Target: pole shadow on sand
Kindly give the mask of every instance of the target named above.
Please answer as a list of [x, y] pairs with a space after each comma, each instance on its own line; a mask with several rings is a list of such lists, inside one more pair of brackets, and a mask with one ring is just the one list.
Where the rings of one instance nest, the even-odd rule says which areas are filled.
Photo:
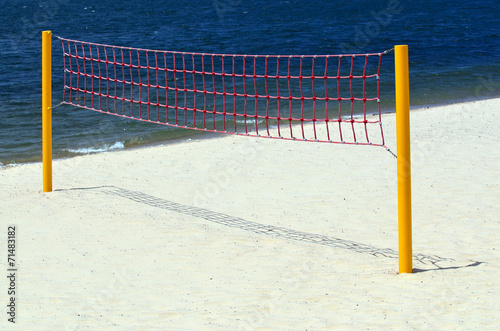
[[[214, 223], [239, 229], [259, 234], [268, 235], [275, 237], [350, 250], [359, 253], [367, 254], [377, 257], [382, 257], [394, 259], [398, 259], [398, 252], [387, 248], [379, 248], [369, 245], [353, 241], [311, 233], [303, 232], [276, 226], [261, 224], [256, 222], [248, 221], [244, 219], [198, 207], [184, 205], [174, 202], [149, 195], [138, 191], [134, 191], [113, 186], [101, 186], [103, 187], [79, 188], [69, 189], [72, 190], [100, 190], [104, 193], [109, 195], [121, 197], [135, 202], [154, 207], [187, 215], [201, 218]], [[412, 272], [422, 272], [436, 270], [445, 270], [479, 266], [485, 262], [473, 261], [469, 265], [453, 266], [443, 266], [443, 264], [449, 265], [457, 262], [451, 258], [445, 258], [435, 255], [427, 255], [419, 253], [413, 255], [414, 262], [431, 268], [427, 269], [414, 268]]]

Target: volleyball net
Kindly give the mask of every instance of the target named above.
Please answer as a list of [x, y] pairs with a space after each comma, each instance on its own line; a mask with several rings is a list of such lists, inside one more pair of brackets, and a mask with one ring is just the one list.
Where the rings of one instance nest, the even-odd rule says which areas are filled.
[[[253, 55], [219, 54], [165, 51], [107, 45], [67, 39], [53, 35], [61, 41], [64, 69], [64, 85], [62, 103], [130, 119], [195, 130], [288, 140], [380, 146], [387, 149], [384, 138], [380, 94], [381, 66], [383, 57], [394, 50], [397, 148], [399, 251], [400, 273], [412, 273], [411, 194], [410, 139], [409, 132], [409, 83], [408, 48], [405, 44], [379, 53], [335, 55]], [[46, 30], [42, 34], [42, 105], [43, 139], [43, 192], [52, 192], [52, 33]]]
[[232, 134], [290, 140], [385, 146], [381, 118], [380, 95], [380, 71], [382, 56], [392, 51], [368, 54], [334, 55], [254, 55], [216, 54], [152, 50], [99, 44], [57, 37], [62, 43], [64, 70], [64, 82], [63, 103], [91, 110], [136, 120], [190, 129]]

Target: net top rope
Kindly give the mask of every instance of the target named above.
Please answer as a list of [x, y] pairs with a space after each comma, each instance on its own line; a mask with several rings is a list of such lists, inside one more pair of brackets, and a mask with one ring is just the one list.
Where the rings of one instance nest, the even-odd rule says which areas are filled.
[[380, 71], [382, 56], [393, 50], [380, 53], [339, 55], [246, 55], [164, 51], [106, 45], [66, 39], [56, 36], [62, 43], [64, 63], [64, 90], [62, 103], [131, 119], [197, 130], [278, 139], [381, 146], [386, 148], [381, 119], [380, 94]]

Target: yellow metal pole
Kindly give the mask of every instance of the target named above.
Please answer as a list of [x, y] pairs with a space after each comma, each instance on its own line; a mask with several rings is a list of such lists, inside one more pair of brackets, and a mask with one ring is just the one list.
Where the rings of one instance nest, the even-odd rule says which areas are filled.
[[399, 238], [399, 273], [412, 273], [412, 228], [411, 195], [411, 167], [410, 144], [410, 112], [409, 89], [409, 72], [408, 49], [407, 45], [395, 46], [396, 108], [397, 144], [397, 163], [398, 185], [398, 216]]
[[52, 97], [52, 67], [51, 69], [52, 61], [51, 31], [43, 31], [42, 34], [42, 129], [43, 173], [43, 192], [52, 192]]

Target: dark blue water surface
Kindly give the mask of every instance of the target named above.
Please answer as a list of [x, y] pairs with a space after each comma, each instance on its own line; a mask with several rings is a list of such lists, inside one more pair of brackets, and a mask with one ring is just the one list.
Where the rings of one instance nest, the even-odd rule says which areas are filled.
[[[332, 54], [380, 52], [399, 44], [408, 44], [410, 53], [411, 107], [424, 106], [500, 96], [500, 0], [467, 0], [376, 1], [368, 0], [338, 1], [248, 1], [236, 0], [192, 1], [91, 1], [47, 0], [49, 1], [2, 2], [1, 17], [3, 22], [0, 40], [0, 165], [41, 160], [41, 31], [48, 30], [61, 37], [114, 45], [166, 50], [232, 54]], [[177, 137], [192, 136], [195, 132], [116, 118], [65, 105], [54, 109], [53, 116], [54, 156], [60, 157], [161, 142]], [[53, 43], [53, 104], [61, 102], [63, 81], [61, 44], [55, 37]], [[384, 111], [393, 111], [394, 85], [387, 83], [382, 90]], [[383, 74], [393, 75], [393, 56], [387, 56], [383, 62]]]

